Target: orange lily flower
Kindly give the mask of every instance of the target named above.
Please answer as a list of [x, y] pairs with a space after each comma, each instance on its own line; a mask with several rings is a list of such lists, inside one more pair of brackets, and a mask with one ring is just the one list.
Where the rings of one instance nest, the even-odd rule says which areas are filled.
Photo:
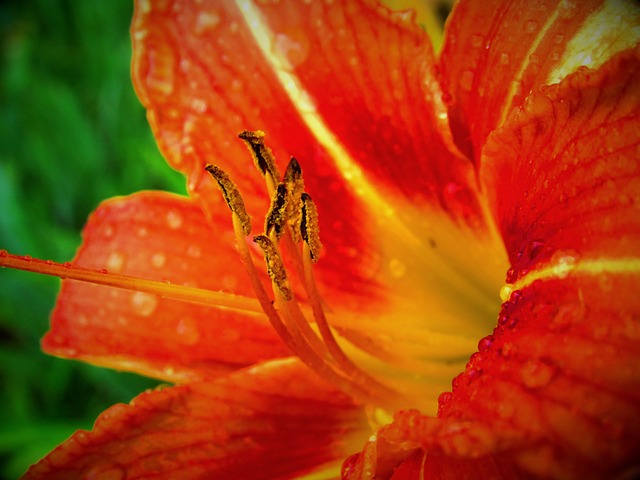
[[[127, 405], [116, 405], [100, 415], [92, 432], [78, 432], [31, 469], [24, 478], [249, 478], [338, 477], [368, 479], [529, 477], [590, 478], [637, 473], [640, 444], [640, 214], [640, 84], [639, 13], [636, 4], [598, 1], [567, 2], [459, 1], [450, 17], [439, 57], [410, 14], [395, 13], [369, 0], [238, 2], [139, 1], [132, 26], [134, 83], [161, 149], [170, 164], [187, 175], [190, 198], [152, 191], [105, 201], [90, 218], [74, 265], [59, 265], [0, 253], [0, 264], [66, 277], [42, 348], [52, 354], [156, 377], [177, 385], [146, 392]], [[292, 154], [297, 157], [280, 176], [270, 154], [281, 162]], [[267, 131], [267, 137], [245, 131], [243, 144], [231, 135], [246, 129]], [[256, 225], [266, 216], [265, 228], [250, 226], [239, 199]], [[246, 145], [262, 173], [250, 168]], [[258, 268], [266, 255], [269, 273]]]

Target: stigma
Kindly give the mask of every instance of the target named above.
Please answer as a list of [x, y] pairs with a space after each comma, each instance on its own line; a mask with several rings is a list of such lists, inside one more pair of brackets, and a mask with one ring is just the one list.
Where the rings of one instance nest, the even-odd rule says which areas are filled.
[[[310, 194], [305, 192], [301, 166], [293, 156], [281, 177], [271, 150], [265, 145], [263, 132], [244, 131], [238, 136], [246, 143], [259, 173], [263, 176], [271, 204], [265, 206], [266, 213], [262, 233], [251, 236], [252, 226], [239, 191], [227, 174], [218, 166], [209, 164], [205, 168], [215, 180], [231, 213], [238, 250], [246, 268], [260, 306], [274, 329], [291, 351], [316, 373], [361, 402], [392, 411], [401, 403], [401, 395], [360, 368], [347, 356], [338, 343], [325, 313], [326, 304], [318, 292], [312, 265], [319, 260], [322, 248], [317, 210]], [[258, 271], [250, 246], [252, 242], [258, 245], [263, 254], [264, 266], [271, 285], [266, 285]]]

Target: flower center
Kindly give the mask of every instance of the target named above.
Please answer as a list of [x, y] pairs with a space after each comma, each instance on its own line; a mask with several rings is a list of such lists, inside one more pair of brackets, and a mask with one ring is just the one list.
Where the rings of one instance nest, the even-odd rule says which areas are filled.
[[[401, 395], [357, 366], [341, 349], [326, 318], [324, 303], [318, 291], [312, 266], [318, 259], [321, 246], [319, 235], [317, 210], [310, 195], [304, 191], [304, 183], [300, 166], [295, 158], [291, 159], [281, 181], [271, 152], [264, 144], [264, 132], [244, 132], [239, 135], [247, 144], [257, 167], [264, 177], [271, 204], [265, 217], [264, 232], [252, 238], [263, 252], [267, 273], [271, 281], [272, 301], [257, 271], [247, 241], [251, 231], [251, 223], [239, 191], [225, 172], [215, 165], [207, 164], [206, 169], [217, 182], [232, 213], [233, 225], [240, 254], [248, 272], [259, 303], [275, 330], [289, 348], [314, 371], [347, 393], [367, 404], [372, 404], [391, 410], [399, 408]], [[294, 289], [291, 285], [291, 269], [302, 288]]]

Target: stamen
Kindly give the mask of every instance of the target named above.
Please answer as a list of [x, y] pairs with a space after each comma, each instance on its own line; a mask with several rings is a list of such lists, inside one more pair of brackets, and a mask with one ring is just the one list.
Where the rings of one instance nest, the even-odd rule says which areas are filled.
[[278, 240], [284, 232], [288, 217], [287, 210], [289, 194], [287, 184], [283, 183], [279, 183], [277, 186], [272, 199], [270, 207], [265, 219], [265, 234], [268, 235], [273, 231]]
[[292, 156], [285, 172], [283, 181], [287, 184], [290, 197], [287, 207], [287, 215], [289, 224], [291, 227], [291, 234], [295, 242], [300, 241], [300, 223], [302, 218], [301, 211], [301, 197], [304, 192], [304, 181], [302, 175], [302, 170], [297, 160]]
[[318, 215], [316, 207], [310, 196], [306, 193], [301, 194], [302, 210], [300, 229], [300, 233], [305, 243], [309, 247], [310, 257], [313, 262], [317, 262], [322, 247], [319, 236]]
[[251, 224], [250, 217], [247, 212], [242, 198], [236, 186], [224, 171], [215, 165], [208, 164], [204, 167], [213, 177], [217, 182], [222, 192], [225, 201], [232, 212], [237, 215], [241, 223], [245, 237], [251, 233]]
[[244, 140], [250, 151], [254, 160], [256, 166], [263, 176], [267, 177], [268, 173], [275, 183], [280, 177], [279, 173], [277, 169], [273, 155], [270, 149], [264, 145], [264, 139], [265, 135], [263, 131], [256, 131], [254, 132], [246, 130], [238, 135], [240, 139]]
[[[239, 136], [247, 143], [258, 168], [265, 177], [268, 192], [272, 197], [270, 208], [265, 219], [265, 234], [256, 236], [252, 239], [260, 246], [264, 254], [267, 271], [272, 283], [274, 302], [270, 300], [256, 271], [239, 216], [231, 206], [234, 228], [241, 258], [246, 266], [259, 302], [273, 327], [290, 349], [315, 371], [355, 397], [365, 402], [373, 402], [377, 405], [392, 409], [398, 404], [399, 394], [362, 370], [350, 360], [337, 343], [325, 315], [323, 305], [315, 283], [311, 264], [318, 260], [321, 247], [317, 210], [310, 196], [305, 193], [300, 165], [294, 157], [290, 160], [282, 183], [275, 184], [278, 179], [273, 157], [270, 151], [263, 143], [264, 133], [244, 131]], [[308, 322], [293, 293], [278, 246], [281, 239], [287, 255], [293, 262], [307, 292], [309, 305], [320, 334]], [[223, 178], [225, 185], [219, 182], [226, 200], [226, 192], [231, 190], [226, 183], [233, 184], [223, 172], [213, 176]], [[233, 197], [241, 198], [234, 185]], [[302, 255], [296, 242], [303, 241]]]
[[265, 235], [258, 235], [253, 238], [254, 242], [258, 244], [264, 252], [267, 269], [267, 272], [273, 283], [283, 296], [285, 300], [289, 301], [293, 299], [293, 295], [287, 279], [285, 267], [279, 254], [272, 241]]
[[96, 270], [75, 266], [69, 263], [61, 264], [48, 260], [46, 261], [13, 255], [1, 249], [0, 254], [0, 267], [5, 267], [59, 277], [59, 278], [79, 281], [157, 295], [166, 298], [223, 309], [229, 309], [251, 314], [263, 314], [259, 304], [255, 299], [236, 295], [146, 279], [120, 274], [116, 274], [103, 270]]

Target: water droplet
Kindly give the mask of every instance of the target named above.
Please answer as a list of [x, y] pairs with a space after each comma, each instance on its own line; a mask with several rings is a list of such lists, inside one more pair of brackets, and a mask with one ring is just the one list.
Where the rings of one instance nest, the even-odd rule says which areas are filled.
[[198, 15], [194, 26], [194, 30], [197, 35], [201, 35], [215, 28], [220, 22], [220, 16], [217, 12], [213, 11], [203, 11]]
[[186, 252], [189, 257], [196, 258], [200, 258], [202, 255], [202, 249], [197, 245], [192, 244], [187, 248], [187, 252]]
[[136, 231], [136, 235], [141, 238], [145, 238], [148, 236], [148, 232], [147, 228], [143, 227], [139, 227]]
[[109, 255], [106, 261], [106, 267], [113, 272], [117, 273], [121, 272], [124, 266], [125, 260], [125, 256], [123, 253], [116, 251], [112, 251]]
[[443, 392], [439, 395], [438, 400], [438, 408], [439, 413], [451, 403], [453, 396], [454, 395], [450, 392]]
[[61, 265], [63, 265], [63, 267], [68, 268], [72, 268], [73, 266], [74, 265], [70, 262], [65, 262]]
[[527, 33], [534, 33], [538, 27], [538, 23], [537, 22], [533, 20], [530, 20], [526, 22], [525, 27]]
[[108, 225], [104, 227], [103, 232], [103, 233], [106, 238], [110, 238], [113, 237], [114, 233], [115, 233], [114, 228], [112, 225]]
[[471, 46], [477, 48], [483, 45], [484, 38], [480, 35], [475, 34], [471, 36]]
[[183, 220], [183, 219], [180, 213], [174, 210], [170, 210], [167, 214], [166, 217], [167, 223], [169, 227], [170, 228], [176, 230], [174, 229], [178, 229], [182, 226]]
[[474, 72], [470, 70], [466, 70], [462, 72], [460, 79], [460, 85], [462, 89], [463, 90], [469, 92], [471, 91], [473, 87], [474, 77]]
[[509, 301], [508, 300], [511, 294], [514, 290], [514, 286], [511, 284], [506, 284], [501, 287], [500, 292], [500, 297], [503, 302]]
[[509, 62], [509, 55], [506, 53], [502, 53], [500, 56], [500, 63], [503, 65], [507, 65]]
[[396, 278], [400, 278], [404, 276], [406, 272], [407, 268], [405, 264], [399, 260], [394, 258], [389, 261], [389, 267], [392, 277]]
[[534, 389], [543, 387], [550, 383], [555, 375], [555, 369], [550, 365], [537, 359], [530, 359], [525, 362], [520, 371], [522, 383], [528, 388]]
[[180, 341], [188, 345], [192, 345], [198, 342], [200, 335], [196, 324], [194, 320], [190, 318], [184, 318], [179, 321], [176, 330]]
[[583, 304], [576, 303], [567, 304], [561, 305], [549, 325], [552, 330], [565, 330], [580, 322], [584, 319], [586, 312], [586, 308]]
[[148, 316], [152, 314], [157, 307], [158, 303], [158, 297], [155, 295], [143, 292], [135, 292], [131, 297], [131, 301], [132, 307], [135, 313], [142, 316]]
[[478, 351], [481, 352], [486, 352], [491, 346], [493, 342], [493, 337], [494, 336], [490, 335], [481, 339], [478, 343]]
[[562, 34], [556, 34], [554, 38], [554, 43], [557, 44], [561, 44], [564, 40], [564, 35]]
[[570, 252], [565, 250], [558, 250], [550, 257], [550, 262], [553, 268], [554, 274], [559, 278], [565, 278], [574, 268], [576, 261], [576, 257], [574, 252]]
[[146, 56], [147, 60], [147, 76], [146, 80], [148, 88], [158, 94], [163, 98], [168, 96], [174, 91], [174, 71], [176, 67], [176, 59], [171, 45], [167, 44], [160, 43], [152, 45], [148, 45]]
[[273, 52], [283, 63], [283, 67], [287, 68], [295, 68], [304, 62], [308, 58], [310, 51], [310, 44], [306, 34], [300, 30], [292, 30], [292, 31], [277, 34], [272, 45]]
[[529, 260], [533, 260], [542, 252], [544, 247], [544, 243], [541, 241], [535, 240], [530, 243], [528, 247], [529, 255]]
[[0, 257], [7, 257], [8, 255], [8, 251], [3, 249], [4, 250], [0, 250]]
[[102, 274], [108, 274], [109, 272], [109, 270], [105, 268], [101, 268], [103, 269], [99, 269], [98, 272]]
[[204, 113], [208, 110], [208, 106], [206, 101], [200, 98], [197, 98], [197, 97], [192, 99], [191, 104], [192, 109], [198, 113]]
[[151, 259], [151, 265], [156, 268], [161, 268], [165, 265], [166, 261], [166, 255], [160, 252], [154, 254]]

